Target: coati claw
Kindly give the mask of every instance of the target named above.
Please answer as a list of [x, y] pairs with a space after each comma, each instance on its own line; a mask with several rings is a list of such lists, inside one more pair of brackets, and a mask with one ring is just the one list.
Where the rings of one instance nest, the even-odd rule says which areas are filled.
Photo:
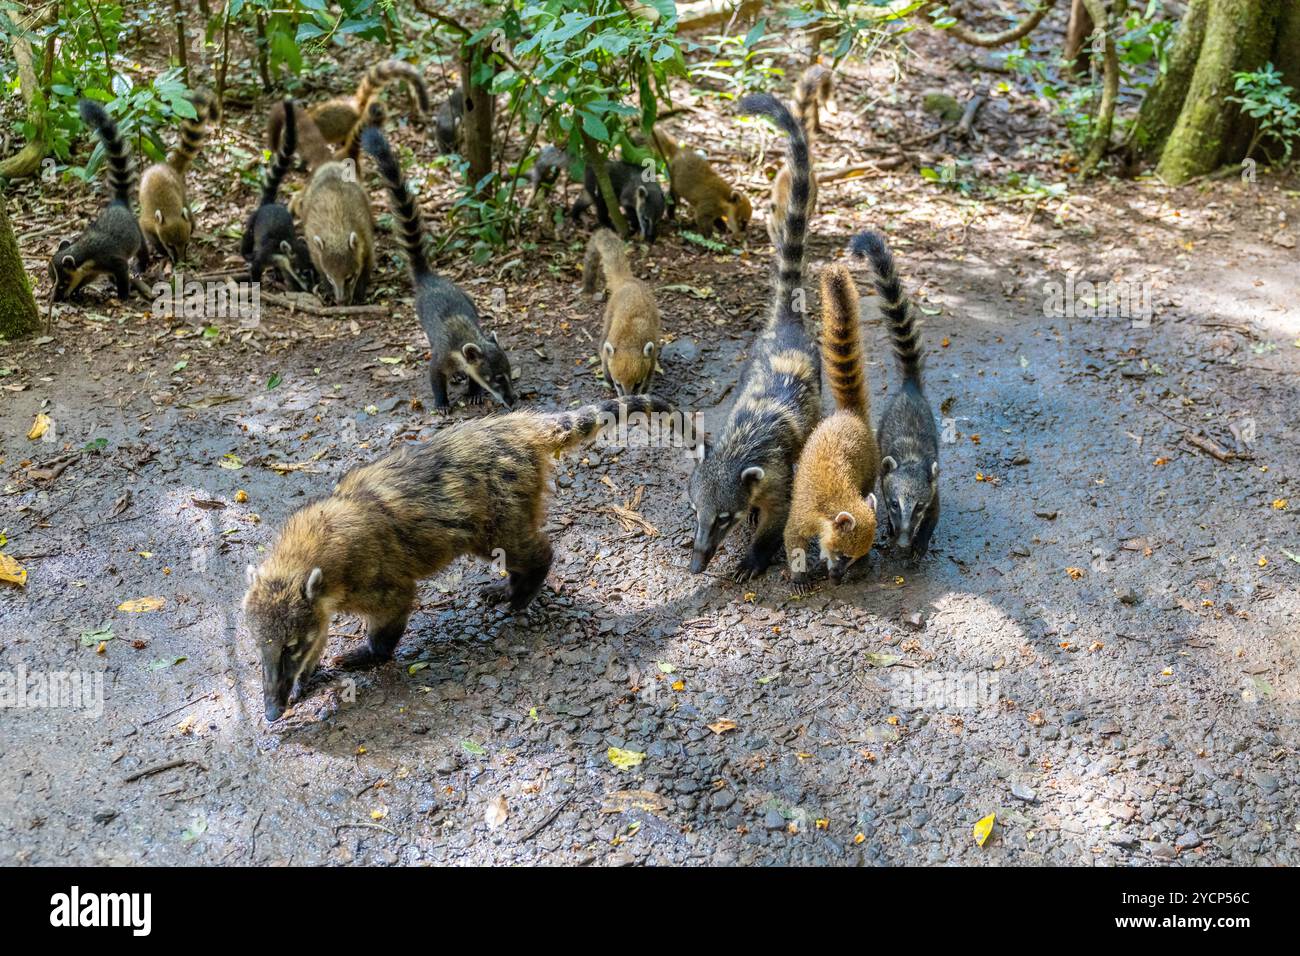
[[389, 658], [378, 655], [368, 643], [360, 647], [356, 648], [341, 655], [335, 660], [335, 666], [341, 669], [348, 670], [366, 669], [386, 662]]
[[492, 604], [501, 603], [511, 599], [513, 590], [509, 579], [504, 579], [484, 586], [480, 591], [480, 595], [485, 602]]

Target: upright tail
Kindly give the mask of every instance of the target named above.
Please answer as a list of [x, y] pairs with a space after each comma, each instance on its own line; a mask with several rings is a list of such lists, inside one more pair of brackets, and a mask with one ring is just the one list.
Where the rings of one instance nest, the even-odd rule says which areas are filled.
[[168, 157], [168, 162], [177, 173], [184, 175], [207, 136], [210, 123], [218, 118], [219, 113], [217, 100], [210, 92], [199, 90], [190, 98], [197, 114], [194, 119], [186, 119], [182, 121], [180, 141], [177, 147]]
[[583, 291], [588, 294], [596, 292], [599, 287], [602, 273], [606, 285], [611, 293], [631, 274], [624, 244], [612, 231], [606, 228], [600, 228], [591, 235], [586, 251], [583, 269]]
[[119, 202], [130, 207], [134, 177], [134, 171], [128, 146], [122, 138], [116, 124], [98, 102], [83, 98], [79, 104], [79, 112], [83, 122], [95, 129], [103, 142], [108, 159], [109, 167], [107, 179], [113, 202]]
[[377, 101], [371, 101], [359, 116], [347, 135], [340, 148], [340, 155], [353, 160], [354, 164], [359, 164], [361, 144], [361, 139], [365, 131], [370, 128], [381, 130], [387, 118], [387, 114], [383, 104]]
[[821, 347], [823, 364], [837, 407], [854, 413], [869, 423], [869, 401], [865, 380], [860, 324], [859, 294], [848, 268], [840, 264], [826, 266], [821, 275], [823, 319]]
[[569, 411], [547, 416], [551, 429], [544, 439], [544, 446], [556, 454], [579, 446], [596, 438], [604, 427], [616, 425], [621, 427], [628, 424], [628, 416], [635, 414], [663, 413], [672, 411], [672, 404], [655, 395], [628, 395]]
[[355, 93], [354, 102], [358, 113], [364, 115], [366, 108], [377, 93], [385, 86], [399, 79], [404, 80], [409, 84], [416, 97], [419, 110], [422, 115], [427, 115], [431, 109], [429, 92], [425, 81], [418, 68], [402, 60], [390, 59], [376, 64], [364, 75]]
[[896, 270], [893, 256], [883, 237], [870, 231], [864, 231], [854, 236], [850, 244], [850, 250], [855, 257], [869, 259], [874, 270], [874, 283], [882, 301], [881, 309], [886, 320], [895, 356], [904, 379], [912, 381], [920, 387], [923, 364], [919, 326], [915, 320]]
[[809, 107], [815, 99], [820, 101], [820, 88], [830, 75], [829, 71], [821, 65], [813, 65], [804, 72], [795, 88], [795, 115], [808, 129], [810, 112]]
[[406, 252], [411, 273], [416, 283], [431, 272], [423, 248], [423, 226], [421, 214], [414, 198], [407, 189], [400, 167], [382, 131], [376, 127], [367, 126], [361, 136], [362, 145], [371, 156], [390, 193], [392, 210], [399, 225], [400, 237]]
[[681, 148], [680, 144], [676, 141], [659, 126], [655, 124], [652, 128], [652, 135], [657, 147], [665, 161], [671, 161]]
[[739, 112], [749, 115], [766, 115], [788, 136], [788, 163], [791, 174], [791, 187], [784, 226], [777, 236], [777, 290], [774, 312], [774, 324], [800, 323], [806, 307], [802, 286], [805, 242], [810, 192], [811, 169], [807, 138], [802, 125], [790, 112], [786, 106], [769, 93], [745, 95], [739, 102]]
[[280, 133], [279, 147], [272, 158], [261, 196], [261, 205], [275, 204], [279, 188], [292, 163], [297, 146], [296, 121], [294, 102], [290, 97], [283, 101], [283, 123]]

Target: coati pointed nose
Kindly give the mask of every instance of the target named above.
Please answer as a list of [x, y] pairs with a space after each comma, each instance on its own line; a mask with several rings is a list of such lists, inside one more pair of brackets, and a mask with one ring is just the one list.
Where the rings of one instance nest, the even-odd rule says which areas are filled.
[[699, 574], [703, 572], [707, 566], [711, 557], [710, 553], [701, 551], [697, 549], [693, 551], [690, 569], [691, 574]]
[[265, 700], [265, 716], [268, 723], [272, 723], [278, 720], [284, 713], [285, 707], [277, 701], [273, 700]]

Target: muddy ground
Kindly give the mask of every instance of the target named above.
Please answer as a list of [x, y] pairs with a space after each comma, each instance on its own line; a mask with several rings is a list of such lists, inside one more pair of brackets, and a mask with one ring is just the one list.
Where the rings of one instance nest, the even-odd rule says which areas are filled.
[[[796, 600], [782, 572], [740, 587], [728, 575], [745, 541], [738, 535], [702, 577], [689, 576], [688, 456], [680, 449], [598, 448], [562, 460], [550, 516], [557, 560], [539, 601], [517, 616], [479, 601], [490, 568], [464, 560], [425, 585], [396, 663], [356, 676], [327, 667], [360, 633], [358, 620], [336, 619], [325, 669], [306, 699], [274, 726], [262, 719], [260, 673], [239, 612], [246, 564], [258, 562], [284, 518], [356, 464], [446, 425], [429, 412], [424, 352], [392, 234], [381, 233], [380, 316], [318, 317], [267, 306], [258, 327], [151, 314], [148, 302], [121, 305], [98, 292], [59, 313], [51, 336], [0, 348], [4, 550], [29, 569], [27, 587], [0, 590], [0, 655], [5, 670], [102, 672], [103, 714], [46, 708], [0, 709], [0, 860], [21, 863], [1071, 864], [1300, 864], [1297, 643], [1300, 629], [1298, 228], [1296, 180], [1216, 181], [1175, 191], [1150, 181], [1071, 184], [1065, 199], [974, 199], [921, 181], [917, 168], [972, 149], [938, 137], [900, 169], [825, 186], [810, 255], [810, 275], [863, 226], [887, 229], [926, 325], [929, 397], [944, 421], [943, 514], [929, 558], [917, 564], [877, 551], [842, 584]], [[669, 336], [659, 391], [714, 423], [767, 306], [770, 250], [756, 227], [744, 255], [709, 253], [671, 233], [633, 263], [658, 289]], [[606, 394], [592, 368], [600, 306], [577, 294], [579, 245], [534, 233], [535, 246], [482, 267], [442, 262], [495, 317], [528, 408], [562, 409]], [[947, 41], [920, 38], [912, 75], [879, 96], [885, 66], [851, 69], [846, 103], [818, 146], [826, 166], [851, 160], [873, 138], [903, 140], [939, 125], [912, 109]], [[1064, 182], [1040, 150], [1014, 147], [1053, 128], [1037, 103], [1015, 93], [993, 99], [977, 125], [987, 137], [971, 179], [988, 183], [1014, 168]], [[1072, 273], [1152, 292], [1151, 320], [1046, 314], [1044, 285]], [[683, 130], [709, 130], [714, 152], [733, 146], [731, 173], [757, 191], [776, 163], [756, 153], [765, 139], [704, 98]], [[238, 264], [218, 190], [222, 164], [209, 155], [200, 270]], [[871, 295], [864, 303], [876, 409], [897, 381]], [[35, 190], [13, 198], [20, 236], [44, 226]], [[93, 209], [95, 198], [71, 183], [57, 194], [68, 209]], [[58, 235], [23, 243], [36, 273]], [[251, 114], [214, 148], [256, 140]], [[609, 748], [645, 754], [638, 767], [618, 769]], [[49, 440], [26, 438], [39, 412], [51, 417]], [[998, 822], [981, 848], [971, 828], [993, 812]], [[123, 601], [161, 597], [155, 611], [121, 611]], [[396, 137], [432, 156], [406, 127]], [[455, 419], [493, 412], [457, 407]]]

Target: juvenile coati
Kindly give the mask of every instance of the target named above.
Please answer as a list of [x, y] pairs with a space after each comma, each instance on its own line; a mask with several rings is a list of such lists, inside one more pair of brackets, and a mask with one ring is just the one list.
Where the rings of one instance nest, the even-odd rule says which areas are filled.
[[562, 149], [553, 145], [547, 145], [540, 152], [528, 172], [528, 180], [532, 187], [531, 193], [527, 204], [530, 207], [534, 205], [542, 187], [553, 187], [562, 172], [569, 168], [569, 155]]
[[[385, 86], [398, 79], [405, 80], [415, 94], [420, 115], [427, 115], [430, 110], [430, 101], [427, 87], [418, 69], [407, 62], [393, 59], [381, 62], [370, 68], [351, 97], [336, 97], [306, 110], [327, 144], [343, 145], [353, 130], [366, 114], [368, 107]], [[284, 120], [284, 105], [280, 102], [272, 108], [268, 121], [268, 142], [271, 150], [277, 153]]]
[[351, 304], [363, 300], [374, 265], [373, 221], [367, 195], [357, 181], [356, 165], [348, 160], [331, 160], [317, 169], [307, 187], [300, 195], [298, 206], [312, 263], [319, 277], [327, 283], [336, 304]]
[[881, 489], [890, 536], [897, 548], [909, 549], [913, 558], [926, 554], [940, 511], [937, 424], [923, 391], [921, 376], [923, 365], [919, 330], [897, 274], [892, 254], [882, 236], [866, 231], [853, 238], [850, 248], [855, 256], [869, 258], [894, 352], [903, 379], [902, 388], [887, 404], [879, 421], [878, 438], [881, 455]]
[[820, 358], [803, 325], [805, 291], [802, 286], [806, 216], [810, 174], [808, 148], [802, 127], [785, 106], [769, 94], [751, 94], [739, 101], [741, 113], [769, 115], [788, 136], [788, 155], [794, 174], [786, 223], [777, 250], [777, 283], [771, 317], [753, 345], [751, 357], [741, 378], [739, 394], [716, 441], [704, 443], [702, 456], [691, 478], [689, 495], [697, 517], [691, 573], [702, 573], [729, 532], [747, 516], [756, 526], [754, 538], [734, 577], [742, 581], [761, 574], [770, 566], [781, 546], [789, 508], [794, 466], [806, 439], [820, 417]]
[[436, 141], [440, 154], [450, 154], [457, 152], [460, 147], [460, 131], [464, 113], [465, 104], [463, 91], [457, 87], [439, 109], [436, 118]]
[[146, 169], [140, 181], [140, 209], [139, 226], [154, 248], [174, 264], [184, 259], [193, 228], [193, 217], [187, 201], [185, 175], [208, 133], [209, 124], [218, 118], [218, 104], [214, 96], [204, 91], [198, 91], [191, 100], [197, 114], [195, 118], [182, 120], [179, 145], [169, 154], [166, 163], [156, 163]]
[[336, 613], [359, 614], [367, 619], [367, 642], [337, 660], [345, 668], [370, 667], [390, 660], [407, 624], [419, 580], [431, 577], [464, 554], [491, 561], [503, 556], [508, 578], [483, 589], [487, 601], [509, 601], [512, 610], [523, 610], [541, 589], [552, 561], [552, 547], [543, 529], [552, 464], [560, 453], [593, 440], [606, 425], [628, 423], [627, 415], [670, 411], [669, 403], [652, 396], [631, 396], [552, 415], [525, 411], [470, 420], [439, 430], [428, 442], [409, 447], [346, 473], [330, 497], [306, 506], [290, 516], [261, 568], [247, 567], [248, 588], [243, 603], [247, 625], [262, 662], [265, 718], [276, 721], [315, 669], [325, 649], [331, 617]]
[[408, 261], [416, 296], [415, 305], [418, 318], [429, 339], [431, 355], [429, 375], [436, 408], [445, 414], [450, 408], [446, 385], [450, 376], [461, 372], [468, 378], [467, 403], [480, 404], [486, 393], [502, 406], [511, 407], [515, 401], [510, 363], [495, 334], [487, 334], [483, 331], [477, 309], [465, 293], [451, 281], [431, 271], [423, 250], [423, 223], [417, 204], [407, 189], [399, 165], [381, 131], [372, 127], [363, 132], [363, 147], [372, 157], [389, 190], [391, 203]]
[[[652, 177], [648, 182], [644, 177], [645, 167], [632, 163], [620, 161], [606, 164], [612, 188], [618, 199], [619, 206], [631, 230], [644, 241], [651, 243], [655, 241], [659, 225], [666, 213], [666, 203], [661, 187]], [[584, 172], [584, 190], [572, 208], [571, 215], [576, 221], [587, 208], [594, 205], [600, 225], [608, 229], [614, 228], [603, 194], [599, 187], [594, 167], [589, 162]]]
[[835, 113], [836, 109], [833, 97], [833, 73], [822, 66], [815, 64], [806, 69], [796, 86], [795, 97], [795, 114], [810, 132], [821, 133], [820, 112], [823, 107], [829, 112]]
[[87, 98], [79, 102], [79, 113], [84, 123], [96, 130], [105, 148], [108, 169], [109, 205], [77, 239], [61, 241], [50, 263], [49, 270], [53, 285], [51, 293], [52, 301], [64, 301], [99, 275], [107, 274], [113, 277], [117, 295], [124, 300], [129, 296], [131, 287], [129, 262], [134, 257], [140, 270], [147, 268], [149, 261], [148, 248], [131, 207], [131, 190], [133, 183], [133, 168], [129, 151], [115, 124], [100, 104]]
[[747, 197], [724, 180], [698, 152], [686, 149], [656, 125], [652, 132], [658, 148], [669, 164], [670, 194], [675, 214], [679, 197], [690, 203], [697, 230], [708, 237], [715, 228], [728, 230], [734, 239], [740, 239], [747, 229], [752, 216], [752, 205]]
[[241, 254], [249, 264], [252, 282], [260, 282], [264, 270], [274, 268], [286, 285], [307, 292], [314, 286], [314, 270], [306, 242], [296, 234], [292, 216], [288, 208], [276, 201], [279, 187], [292, 161], [296, 146], [296, 110], [291, 99], [284, 102], [284, 125], [279, 149], [274, 155], [266, 177], [259, 204], [246, 225], [242, 239]]
[[818, 424], [804, 446], [796, 468], [791, 507], [784, 538], [791, 576], [797, 591], [808, 587], [807, 548], [815, 540], [833, 583], [838, 583], [852, 563], [869, 553], [874, 543], [877, 525], [875, 488], [881, 459], [871, 421], [861, 340], [858, 291], [848, 270], [837, 263], [824, 269], [821, 275], [823, 319], [821, 357], [838, 411]]
[[660, 313], [649, 285], [632, 275], [623, 243], [611, 230], [600, 228], [592, 235], [587, 248], [583, 270], [583, 291], [590, 294], [599, 290], [602, 273], [608, 292], [601, 343], [602, 370], [607, 383], [613, 387], [619, 396], [649, 392], [654, 377], [661, 330]]

